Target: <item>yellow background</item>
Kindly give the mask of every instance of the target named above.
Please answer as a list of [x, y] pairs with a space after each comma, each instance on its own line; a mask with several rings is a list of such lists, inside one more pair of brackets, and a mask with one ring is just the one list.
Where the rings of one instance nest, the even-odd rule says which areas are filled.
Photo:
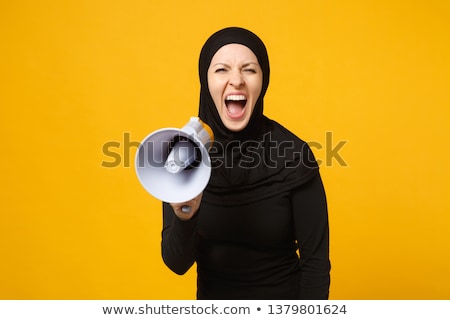
[[[163, 127], [181, 127], [197, 111], [199, 92], [197, 61], [200, 48], [209, 35], [220, 28], [233, 25], [249, 28], [262, 37], [268, 47], [272, 72], [265, 108], [266, 113], [306, 140], [314, 143], [328, 197], [331, 232], [332, 282], [330, 299], [450, 299], [450, 195], [449, 191], [450, 49], [450, 2], [441, 0], [305, 1], [247, 1], [243, 2], [122, 0], [114, 1], [3, 1], [0, 5], [0, 91], [1, 186], [0, 201], [0, 299], [195, 299], [195, 267], [182, 277], [169, 272], [160, 257], [161, 204], [143, 190], [136, 177], [133, 164], [136, 148], [124, 141], [139, 142], [150, 132]], [[326, 144], [335, 147], [341, 141], [348, 141], [338, 152], [347, 165], [342, 165], [334, 158], [326, 164]], [[115, 142], [117, 147], [108, 149], [121, 157], [120, 165], [110, 168], [101, 165], [116, 160], [102, 151], [107, 142]], [[333, 141], [326, 141], [327, 132], [331, 132]]]

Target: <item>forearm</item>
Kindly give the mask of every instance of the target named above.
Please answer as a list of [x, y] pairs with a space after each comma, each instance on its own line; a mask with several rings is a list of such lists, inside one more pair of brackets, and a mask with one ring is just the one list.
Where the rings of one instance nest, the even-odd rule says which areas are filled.
[[302, 272], [301, 289], [301, 299], [315, 300], [328, 298], [330, 282], [329, 237], [329, 233], [328, 216], [326, 198], [320, 175], [317, 176], [294, 192], [293, 199], [294, 219], [298, 244], [300, 252], [300, 263]]
[[174, 272], [178, 274], [183, 274], [192, 266], [195, 261], [196, 257], [198, 239], [197, 230], [197, 215], [187, 221], [182, 221], [174, 214], [173, 210], [169, 204], [163, 203], [163, 224], [161, 248], [162, 252], [162, 257], [166, 265]]
[[328, 257], [326, 254], [322, 254], [321, 253], [322, 257], [314, 258], [310, 257], [301, 262], [302, 276], [301, 284], [300, 299], [309, 300], [323, 300], [328, 299], [329, 295], [330, 277], [330, 262]]

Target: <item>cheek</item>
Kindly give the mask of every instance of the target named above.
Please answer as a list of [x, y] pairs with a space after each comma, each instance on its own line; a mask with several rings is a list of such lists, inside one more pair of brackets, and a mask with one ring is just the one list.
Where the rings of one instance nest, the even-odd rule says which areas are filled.
[[262, 79], [258, 80], [253, 82], [252, 85], [252, 96], [254, 100], [253, 102], [256, 103], [261, 93], [262, 89]]
[[257, 90], [258, 98], [261, 93], [262, 91], [263, 82], [262, 84], [263, 80], [262, 77], [263, 76], [259, 77], [257, 84]]
[[210, 94], [217, 109], [221, 104], [221, 96], [219, 92], [219, 91], [214, 88], [209, 88]]
[[219, 82], [213, 79], [215, 78], [208, 78], [208, 89], [217, 109], [221, 104], [222, 94], [222, 88]]

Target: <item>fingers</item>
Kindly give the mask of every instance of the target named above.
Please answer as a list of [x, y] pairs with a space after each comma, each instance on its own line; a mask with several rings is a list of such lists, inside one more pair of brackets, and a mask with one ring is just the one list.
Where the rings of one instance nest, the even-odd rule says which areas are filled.
[[190, 212], [192, 208], [190, 206], [186, 205], [184, 206], [182, 206], [181, 209], [183, 213], [190, 213]]
[[191, 219], [195, 214], [198, 210], [200, 206], [202, 196], [202, 192], [200, 195], [189, 201], [181, 203], [172, 203], [170, 204], [172, 207], [175, 213], [179, 219], [185, 221]]

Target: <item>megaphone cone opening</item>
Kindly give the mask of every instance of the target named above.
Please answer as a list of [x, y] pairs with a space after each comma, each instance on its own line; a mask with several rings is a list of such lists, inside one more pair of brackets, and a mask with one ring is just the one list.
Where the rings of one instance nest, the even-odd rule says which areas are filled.
[[[191, 147], [193, 151], [192, 159], [187, 164], [182, 170], [190, 170], [199, 166], [202, 160], [202, 156], [200, 147], [194, 141], [189, 138], [185, 136], [179, 135], [175, 135], [169, 145], [168, 156], [174, 151], [177, 145], [180, 146], [180, 142], [182, 142], [185, 149], [189, 149]], [[175, 155], [175, 161], [179, 161], [182, 164], [185, 160]], [[188, 146], [184, 143], [189, 143], [191, 146]]]
[[[170, 128], [161, 129], [153, 132], [144, 139], [140, 145], [137, 152], [135, 161], [136, 169], [136, 173], [140, 182], [146, 191], [158, 199], [170, 203], [179, 203], [191, 200], [200, 194], [207, 185], [210, 178], [211, 170], [211, 160], [208, 153], [208, 150], [211, 143], [211, 135], [205, 132], [198, 119], [192, 118], [190, 122], [182, 129]], [[187, 154], [182, 155], [182, 159], [189, 160], [188, 164], [180, 170], [175, 170], [175, 174], [170, 172], [165, 166], [170, 153], [175, 148], [176, 144], [183, 141], [183, 147], [188, 146]], [[190, 153], [189, 149], [193, 149], [193, 158], [190, 162]]]

